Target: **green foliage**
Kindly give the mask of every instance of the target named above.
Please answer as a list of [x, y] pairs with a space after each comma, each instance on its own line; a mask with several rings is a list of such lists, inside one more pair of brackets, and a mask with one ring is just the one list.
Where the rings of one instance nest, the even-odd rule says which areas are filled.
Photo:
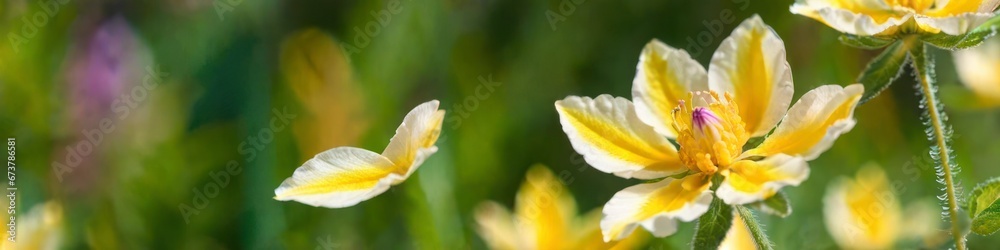
[[699, 218], [695, 234], [692, 245], [694, 249], [717, 249], [725, 237], [732, 223], [733, 217], [733, 212], [732, 207], [726, 204], [720, 199], [713, 199], [708, 211]]
[[872, 36], [861, 36], [850, 34], [844, 34], [839, 37], [839, 41], [844, 44], [853, 47], [863, 49], [867, 49], [871, 50], [883, 48], [893, 43], [896, 39], [885, 39]]
[[943, 33], [921, 37], [922, 40], [927, 43], [943, 49], [952, 50], [958, 50], [965, 49], [977, 46], [987, 39], [997, 34], [1000, 29], [1000, 16], [995, 16], [986, 22], [966, 33], [961, 35], [950, 35]]
[[969, 214], [972, 219], [972, 232], [982, 235], [991, 235], [1000, 229], [1000, 177], [997, 177], [980, 184], [972, 191], [968, 202]]
[[734, 208], [740, 216], [744, 222], [754, 241], [758, 250], [769, 250], [773, 249], [773, 244], [768, 238], [763, 229], [757, 221], [755, 215], [747, 208], [739, 205]]
[[862, 83], [865, 88], [865, 92], [862, 97], [860, 102], [863, 103], [875, 97], [892, 84], [900, 75], [903, 70], [903, 66], [909, 61], [909, 57], [907, 56], [908, 46], [906, 42], [898, 41], [891, 45], [869, 63], [866, 68], [858, 78], [857, 82]]
[[785, 194], [779, 191], [778, 193], [769, 198], [765, 200], [749, 204], [753, 208], [759, 211], [778, 216], [782, 218], [786, 217], [791, 214], [792, 208]]

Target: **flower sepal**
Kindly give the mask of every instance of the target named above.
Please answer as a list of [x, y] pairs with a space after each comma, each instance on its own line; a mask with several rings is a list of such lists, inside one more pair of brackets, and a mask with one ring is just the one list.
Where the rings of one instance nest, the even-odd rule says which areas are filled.
[[843, 44], [855, 48], [871, 50], [880, 49], [890, 45], [897, 40], [897, 37], [890, 37], [868, 36], [862, 36], [844, 33], [837, 39]]

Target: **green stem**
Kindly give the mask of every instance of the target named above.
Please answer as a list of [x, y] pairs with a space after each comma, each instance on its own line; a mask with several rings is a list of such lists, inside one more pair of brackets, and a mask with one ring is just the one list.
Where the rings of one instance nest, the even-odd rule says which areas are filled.
[[945, 186], [946, 186], [947, 208], [951, 226], [951, 233], [954, 238], [956, 249], [961, 250], [966, 250], [964, 234], [961, 231], [959, 215], [958, 199], [955, 192], [954, 169], [946, 135], [946, 127], [943, 115], [943, 110], [940, 110], [943, 106], [936, 97], [933, 82], [933, 67], [930, 63], [930, 57], [926, 52], [926, 47], [920, 40], [912, 39], [906, 42], [917, 44], [912, 44], [910, 53], [913, 59], [912, 64], [918, 79], [918, 88], [922, 95], [926, 103], [922, 107], [927, 109], [929, 122], [927, 124], [933, 131], [932, 135], [929, 139], [937, 146], [931, 149], [937, 150], [931, 154], [937, 154], [939, 160]]
[[756, 218], [753, 213], [749, 209], [744, 206], [740, 205], [736, 205], [732, 207], [734, 207], [746, 226], [751, 235], [758, 250], [767, 250], [772, 249], [772, 243], [767, 237], [762, 226], [757, 222]]

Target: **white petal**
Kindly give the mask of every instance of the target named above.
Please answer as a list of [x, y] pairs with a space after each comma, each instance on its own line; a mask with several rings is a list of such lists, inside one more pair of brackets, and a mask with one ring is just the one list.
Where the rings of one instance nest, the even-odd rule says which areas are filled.
[[410, 111], [405, 117], [402, 124], [398, 127], [395, 134], [382, 154], [400, 168], [406, 170], [399, 180], [395, 180], [393, 184], [396, 184], [404, 180], [416, 170], [422, 163], [425, 159], [437, 151], [437, 147], [434, 144], [439, 136], [445, 111], [438, 109], [439, 103], [436, 99], [419, 105]]
[[939, 30], [944, 33], [951, 35], [962, 35], [984, 23], [994, 16], [992, 13], [964, 13], [962, 14], [946, 17], [931, 17], [919, 15], [915, 16], [917, 23], [928, 26], [934, 29]]
[[401, 177], [394, 172], [396, 168], [393, 163], [383, 156], [367, 150], [350, 147], [338, 147], [320, 153], [300, 167], [275, 190], [275, 199], [284, 201], [291, 200], [314, 206], [320, 206], [332, 208], [348, 207], [378, 195], [386, 191], [394, 181]]
[[784, 43], [769, 26], [763, 23], [759, 16], [755, 15], [739, 25], [721, 44], [718, 50], [714, 53], [708, 72], [709, 88], [714, 91], [731, 93], [739, 108], [740, 116], [746, 124], [746, 128], [752, 137], [761, 136], [770, 131], [782, 117], [790, 104], [794, 90], [790, 68], [786, 60]]
[[829, 6], [812, 6], [805, 4], [794, 4], [791, 8], [792, 13], [811, 17], [820, 21], [837, 30], [845, 33], [863, 36], [868, 36], [877, 35], [886, 31], [898, 27], [913, 17], [909, 14], [898, 17], [892, 17], [881, 23], [874, 20], [871, 16], [860, 13], [851, 12], [850, 10]]
[[637, 68], [637, 72], [633, 81], [633, 98], [638, 117], [644, 122], [654, 127], [656, 131], [665, 136], [671, 138], [677, 137], [673, 127], [672, 111], [680, 101], [687, 98], [689, 92], [707, 90], [707, 74], [705, 68], [692, 58], [686, 51], [673, 48], [657, 40], [651, 40], [643, 49]]
[[766, 158], [760, 162], [738, 161], [732, 165], [726, 178], [716, 191], [716, 195], [727, 204], [735, 205], [746, 204], [767, 199], [772, 196], [784, 186], [796, 186], [808, 178], [809, 170], [807, 163], [802, 158], [779, 154]]
[[756, 148], [747, 152], [745, 154], [768, 156], [781, 153], [801, 157], [808, 161], [816, 158], [823, 152], [830, 148], [835, 140], [842, 134], [852, 129], [856, 122], [853, 117], [854, 111], [864, 91], [863, 85], [853, 84], [846, 87], [842, 87], [838, 85], [824, 85], [811, 90], [804, 95], [791, 107], [786, 116], [772, 134], [767, 137], [764, 142]]
[[555, 103], [563, 129], [567, 135], [574, 149], [582, 155], [588, 164], [601, 171], [626, 178], [636, 178], [647, 179], [664, 177], [686, 171], [680, 162], [675, 147], [651, 127], [639, 120], [631, 102], [623, 98], [614, 98], [609, 95], [602, 95], [596, 98], [570, 96]]
[[657, 237], [663, 237], [673, 234], [678, 229], [676, 220], [689, 221], [696, 219], [706, 212], [712, 199], [712, 193], [708, 188], [708, 180], [704, 180], [704, 185], [690, 189], [685, 189], [683, 183], [690, 178], [705, 178], [703, 177], [689, 176], [682, 180], [667, 178], [658, 182], [641, 184], [629, 187], [615, 194], [603, 209], [604, 217], [601, 222], [601, 228], [605, 241], [618, 240], [630, 235], [637, 225], [641, 225]]

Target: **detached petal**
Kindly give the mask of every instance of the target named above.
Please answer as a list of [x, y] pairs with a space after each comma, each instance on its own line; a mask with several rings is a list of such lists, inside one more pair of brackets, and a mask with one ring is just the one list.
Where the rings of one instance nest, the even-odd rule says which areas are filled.
[[739, 108], [740, 116], [745, 123], [747, 132], [753, 137], [762, 136], [769, 132], [785, 113], [791, 102], [794, 89], [793, 87], [791, 71], [785, 57], [785, 47], [782, 40], [755, 14], [739, 25], [728, 38], [722, 41], [720, 47], [713, 56], [708, 73], [709, 89], [720, 93], [731, 92]]
[[985, 104], [992, 106], [1000, 105], [1000, 37], [995, 37], [987, 40], [981, 45], [969, 49], [952, 52], [959, 77], [964, 85], [973, 91], [981, 100]]
[[517, 229], [530, 249], [560, 249], [566, 242], [569, 235], [570, 225], [576, 213], [576, 204], [566, 187], [545, 167], [537, 165], [529, 169], [525, 181], [521, 186], [516, 197], [515, 208]]
[[726, 178], [716, 191], [716, 195], [726, 203], [733, 205], [747, 204], [769, 198], [784, 186], [797, 186], [809, 176], [809, 167], [802, 158], [781, 154], [777, 154], [760, 161], [741, 160], [732, 165]]
[[898, 238], [901, 230], [898, 226], [901, 222], [901, 211], [897, 199], [891, 190], [890, 184], [884, 172], [876, 166], [866, 166], [859, 171], [856, 179], [841, 178], [831, 182], [824, 199], [824, 216], [827, 228], [839, 246], [848, 249], [890, 249]]
[[687, 98], [689, 92], [707, 90], [707, 74], [705, 68], [692, 58], [686, 51], [673, 48], [657, 40], [651, 40], [643, 49], [633, 83], [633, 98], [638, 117], [644, 122], [654, 127], [657, 132], [670, 138], [675, 138], [677, 134], [673, 126], [672, 110], [677, 107], [680, 101]]
[[749, 151], [743, 155], [755, 155], [768, 156], [778, 154], [784, 154], [803, 157], [807, 160], [815, 159], [823, 152], [830, 148], [835, 140], [842, 134], [852, 129], [856, 122], [853, 117], [854, 110], [864, 91], [863, 86], [859, 84], [853, 84], [846, 87], [835, 85], [825, 85], [814, 89], [803, 95], [789, 111], [782, 122], [771, 135], [767, 137], [763, 143], [756, 148]]
[[563, 129], [575, 150], [584, 156], [586, 162], [600, 171], [627, 178], [635, 178], [646, 179], [659, 178], [679, 173], [688, 170], [680, 164], [676, 148], [667, 140], [638, 118], [631, 102], [623, 98], [614, 98], [609, 95], [602, 95], [595, 98], [570, 96], [555, 103]]
[[501, 205], [494, 202], [484, 202], [475, 208], [475, 219], [477, 223], [476, 231], [484, 240], [490, 249], [495, 249], [512, 250], [521, 248], [518, 240], [521, 239], [515, 229], [513, 223], [513, 219], [509, 211]]
[[445, 111], [438, 109], [440, 103], [436, 100], [432, 100], [421, 104], [410, 111], [405, 117], [402, 124], [397, 128], [396, 133], [391, 139], [389, 144], [382, 154], [396, 165], [396, 169], [395, 173], [403, 177], [392, 184], [397, 184], [405, 179], [414, 172], [425, 159], [438, 150], [434, 144], [439, 136]]
[[677, 219], [685, 222], [695, 220], [707, 211], [712, 199], [709, 177], [702, 174], [694, 174], [679, 180], [672, 178], [666, 178], [658, 182], [635, 185], [618, 192], [611, 199], [603, 208], [604, 217], [601, 222], [601, 227], [605, 241], [619, 240], [631, 234], [636, 227], [641, 225], [657, 237], [666, 237], [677, 231]]
[[390, 187], [392, 183], [401, 177], [394, 172], [395, 166], [389, 159], [370, 151], [358, 148], [348, 147], [338, 147], [320, 153], [300, 167], [275, 190], [275, 199], [283, 201], [292, 200], [314, 206], [337, 208], [352, 206], [362, 201], [367, 200], [384, 192]]

